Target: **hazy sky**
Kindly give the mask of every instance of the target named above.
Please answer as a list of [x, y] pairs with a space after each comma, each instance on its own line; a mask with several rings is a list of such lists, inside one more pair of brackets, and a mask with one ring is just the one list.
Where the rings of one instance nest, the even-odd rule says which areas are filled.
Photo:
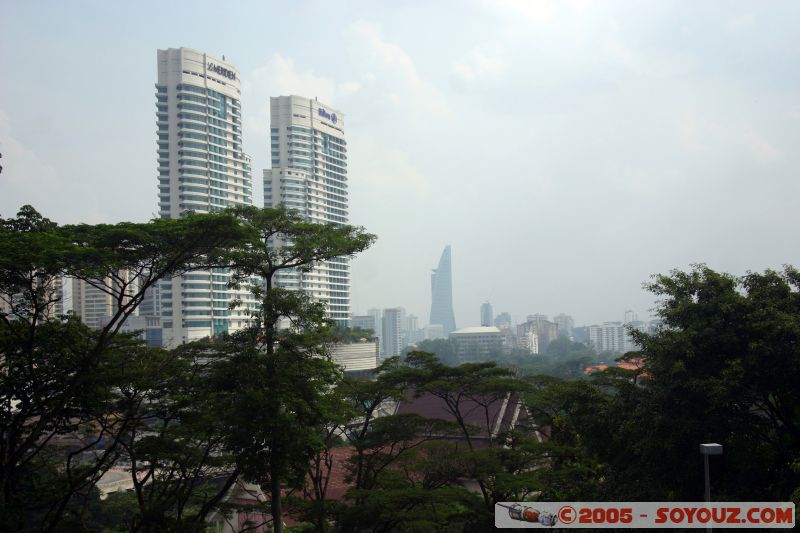
[[800, 2], [534, 1], [523, 0], [366, 2], [37, 2], [0, 0], [0, 208], [3, 217], [27, 202], [58, 222], [145, 220], [157, 213], [155, 94], [157, 48], [186, 46], [221, 56], [239, 67], [243, 82], [243, 144], [253, 158], [255, 203], [261, 205], [261, 172], [269, 163], [269, 95], [292, 94], [315, 96], [343, 112], [347, 120], [351, 221], [379, 235], [378, 243], [353, 265], [353, 311], [402, 305], [428, 322], [431, 273], [445, 244], [452, 244], [456, 325], [478, 325], [480, 303], [490, 299], [496, 313], [508, 310], [517, 322], [530, 313], [572, 313], [578, 325], [621, 318], [627, 308], [647, 319], [655, 298], [640, 287], [651, 275], [699, 262], [734, 274], [800, 262], [798, 231], [800, 219]]

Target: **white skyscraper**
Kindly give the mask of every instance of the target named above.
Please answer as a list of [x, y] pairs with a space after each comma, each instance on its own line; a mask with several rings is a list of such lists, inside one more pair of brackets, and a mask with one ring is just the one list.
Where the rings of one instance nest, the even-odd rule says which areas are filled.
[[[158, 51], [158, 82], [156, 86], [158, 142], [159, 204], [161, 218], [177, 218], [190, 211], [203, 213], [220, 211], [228, 206], [252, 204], [252, 187], [250, 159], [242, 150], [240, 88], [239, 72], [234, 66], [224, 61], [195, 50], [181, 48]], [[198, 271], [164, 281], [159, 286], [164, 343], [169, 346], [242, 328], [248, 323], [247, 308], [254, 305], [251, 295], [245, 291], [232, 291], [227, 286], [230, 275], [224, 268], [212, 271]], [[235, 310], [229, 310], [229, 301], [240, 298], [246, 303]]]
[[[348, 220], [347, 163], [343, 116], [340, 112], [314, 99], [297, 96], [271, 97], [271, 140], [272, 168], [264, 170], [264, 207], [275, 207], [282, 203], [298, 212], [309, 222], [319, 223], [346, 224]], [[307, 273], [287, 272], [278, 275], [276, 285], [291, 289], [303, 289], [317, 300], [326, 302], [328, 317], [347, 326], [350, 316], [350, 285], [349, 262], [348, 258], [336, 258], [325, 262]]]

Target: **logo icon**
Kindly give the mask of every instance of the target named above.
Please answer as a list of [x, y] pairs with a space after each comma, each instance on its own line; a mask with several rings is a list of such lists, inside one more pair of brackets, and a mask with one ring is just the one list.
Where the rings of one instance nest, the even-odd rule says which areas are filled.
[[566, 524], [570, 524], [574, 522], [576, 518], [577, 514], [576, 510], [571, 506], [562, 506], [558, 512], [558, 518], [562, 523]]

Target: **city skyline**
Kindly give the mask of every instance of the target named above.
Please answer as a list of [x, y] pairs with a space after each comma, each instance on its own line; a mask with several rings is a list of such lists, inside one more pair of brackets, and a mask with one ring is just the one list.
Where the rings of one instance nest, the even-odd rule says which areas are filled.
[[[236, 64], [242, 78], [243, 151], [252, 155], [255, 173], [270, 167], [269, 97], [293, 94], [315, 97], [347, 113], [351, 222], [379, 235], [377, 244], [352, 263], [352, 311], [401, 305], [424, 319], [429, 303], [429, 266], [446, 242], [459, 252], [453, 299], [457, 316], [468, 318], [485, 299], [518, 321], [529, 313], [569, 313], [578, 325], [617, 320], [629, 308], [646, 320], [656, 298], [640, 288], [653, 275], [705, 261], [711, 268], [736, 274], [800, 262], [797, 251], [785, 246], [800, 221], [792, 203], [800, 186], [794, 178], [800, 114], [793, 92], [798, 82], [796, 47], [788, 47], [800, 6], [778, 1], [757, 9], [735, 1], [721, 6], [572, 2], [475, 2], [462, 4], [458, 30], [449, 29], [449, 5], [354, 5], [331, 11], [307, 41], [295, 40], [292, 22], [318, 15], [318, 3], [241, 4], [217, 14], [212, 3], [136, 6], [95, 4], [91, 21], [67, 5], [54, 2], [8, 4], [2, 23], [0, 66], [15, 82], [0, 86], [0, 149], [2, 156], [0, 215], [11, 216], [26, 202], [60, 223], [146, 220], [159, 214], [153, 202], [153, 50], [186, 45]], [[254, 46], [254, 36], [263, 35], [263, 20], [288, 21], [270, 27], [270, 33]], [[260, 179], [252, 190], [257, 206], [262, 199]]]

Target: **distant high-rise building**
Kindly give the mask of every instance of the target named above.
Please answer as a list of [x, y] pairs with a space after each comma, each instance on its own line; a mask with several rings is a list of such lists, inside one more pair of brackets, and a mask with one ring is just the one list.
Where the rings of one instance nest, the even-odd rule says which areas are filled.
[[[45, 317], [52, 318], [64, 314], [70, 310], [69, 305], [65, 300], [65, 293], [69, 292], [69, 285], [63, 276], [45, 277], [37, 276], [31, 286], [36, 288], [36, 301], [38, 306], [47, 301], [44, 309], [38, 311]], [[34, 312], [30, 294], [21, 292], [13, 293], [0, 292], [0, 315], [8, 315], [9, 320], [18, 318], [20, 313], [25, 314]]]
[[382, 355], [388, 357], [401, 354], [402, 344], [401, 332], [402, 316], [402, 308], [390, 308], [383, 311], [383, 334], [381, 339]]
[[382, 329], [382, 311], [376, 308], [372, 308], [368, 310], [367, 314], [373, 317], [375, 335], [379, 338], [381, 338], [383, 334]]
[[623, 352], [635, 351], [640, 349], [639, 345], [635, 343], [631, 334], [633, 330], [647, 333], [648, 327], [646, 323], [637, 319], [631, 321], [626, 323], [626, 331], [624, 348]]
[[429, 323], [432, 325], [442, 325], [445, 336], [456, 329], [453, 307], [452, 296], [452, 282], [451, 249], [450, 245], [447, 245], [442, 254], [437, 268], [433, 270], [431, 277], [431, 290], [432, 294], [430, 319]]
[[407, 314], [406, 309], [401, 306], [396, 309], [400, 309], [400, 321], [401, 343], [403, 339], [407, 333], [408, 329], [408, 325]]
[[507, 312], [502, 312], [496, 316], [494, 321], [494, 325], [500, 329], [511, 329], [513, 324], [511, 315]]
[[146, 317], [161, 317], [161, 292], [160, 287], [157, 283], [145, 291], [142, 301], [138, 307], [139, 315]]
[[588, 343], [590, 339], [589, 336], [589, 326], [581, 326], [579, 327], [573, 327], [572, 332], [574, 342]]
[[487, 301], [481, 305], [480, 312], [480, 325], [485, 327], [492, 326], [493, 312], [491, 304]]
[[[252, 204], [251, 161], [242, 149], [242, 116], [239, 72], [233, 65], [208, 54], [186, 48], [170, 49], [157, 51], [157, 72], [156, 97], [159, 208], [161, 218], [178, 218], [189, 212], [206, 213], [220, 211], [228, 207]], [[227, 285], [231, 278], [228, 269], [216, 268], [211, 271], [197, 271], [162, 280], [159, 285], [164, 345], [170, 346], [243, 328], [251, 322], [249, 311], [257, 306], [249, 291], [232, 289]], [[228, 304], [234, 299], [244, 303], [232, 311]]]
[[656, 334], [663, 325], [663, 319], [652, 319], [647, 323], [645, 331], [649, 334], [652, 335]]
[[372, 315], [352, 315], [350, 323], [352, 328], [355, 329], [370, 330], [375, 337], [380, 337], [376, 332], [375, 319]]
[[521, 334], [516, 337], [517, 343], [516, 348], [526, 350], [531, 354], [539, 354], [538, 335], [534, 330], [526, 329]]
[[[282, 204], [302, 215], [309, 222], [324, 224], [345, 225], [348, 221], [348, 196], [346, 142], [344, 138], [344, 122], [342, 113], [314, 99], [293, 95], [270, 98], [272, 168], [264, 170], [264, 206], [275, 207]], [[276, 285], [290, 289], [301, 289], [317, 300], [325, 302], [328, 317], [341, 324], [347, 325], [350, 318], [350, 274], [348, 257], [340, 257], [321, 262], [308, 272], [285, 271], [276, 277]]]
[[407, 345], [414, 344], [423, 339], [420, 338], [419, 321], [417, 315], [409, 314], [406, 319], [406, 324], [407, 324], [405, 340], [404, 344]]
[[415, 315], [411, 314], [407, 316], [407, 330], [410, 332], [415, 331], [419, 329], [419, 318]]
[[528, 315], [528, 320], [524, 323], [517, 326], [517, 337], [520, 338], [526, 337], [531, 332], [535, 333], [537, 337], [538, 353], [544, 353], [551, 342], [558, 337], [558, 328], [557, 324], [548, 320], [546, 315], [538, 314], [533, 315]]
[[101, 280], [87, 281], [73, 278], [69, 280], [71, 287], [71, 311], [80, 318], [83, 323], [92, 328], [97, 329], [105, 327], [119, 309], [119, 301], [122, 300], [123, 305], [128, 302], [130, 297], [134, 291], [134, 287], [128, 287], [124, 294], [122, 290], [122, 283], [128, 283], [130, 279], [128, 271], [120, 271], [114, 277], [110, 276]]
[[572, 317], [568, 315], [561, 313], [563, 314], [556, 315], [553, 320], [558, 326], [558, 332], [560, 336], [564, 336], [568, 338], [572, 339], [573, 336], [572, 331], [574, 327], [574, 321]]

